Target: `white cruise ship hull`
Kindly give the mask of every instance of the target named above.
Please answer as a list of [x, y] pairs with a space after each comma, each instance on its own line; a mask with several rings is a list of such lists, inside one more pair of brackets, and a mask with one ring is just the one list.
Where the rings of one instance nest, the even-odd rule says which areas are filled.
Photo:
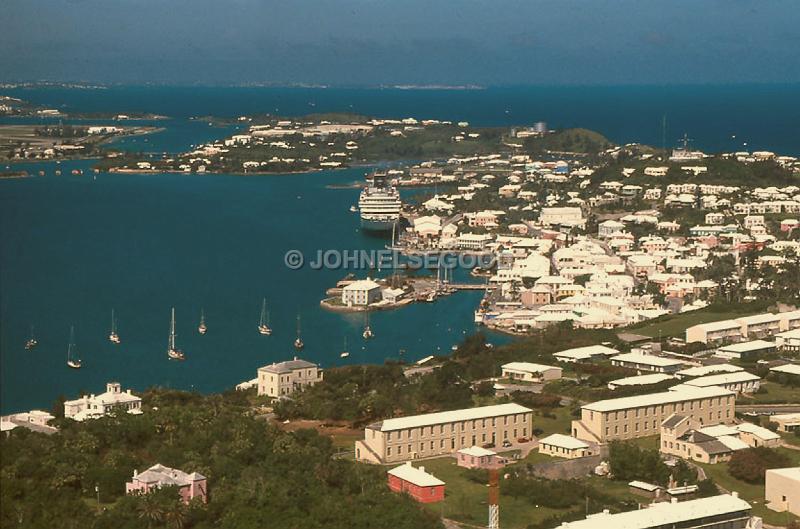
[[398, 223], [399, 219], [372, 219], [361, 217], [361, 225], [362, 229], [370, 231], [391, 231], [394, 226]]

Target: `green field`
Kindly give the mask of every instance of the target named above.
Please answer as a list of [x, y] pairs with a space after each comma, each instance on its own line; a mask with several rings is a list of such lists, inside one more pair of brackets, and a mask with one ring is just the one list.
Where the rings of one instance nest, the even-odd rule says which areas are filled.
[[763, 393], [756, 393], [751, 396], [737, 398], [737, 404], [742, 405], [754, 404], [787, 403], [800, 403], [800, 388], [792, 387], [765, 380], [761, 382], [761, 387], [767, 391]]
[[719, 321], [749, 315], [765, 312], [765, 307], [756, 307], [749, 305], [730, 305], [716, 304], [706, 308], [685, 313], [664, 316], [647, 322], [631, 326], [626, 329], [634, 333], [652, 337], [675, 337], [684, 338], [685, 330], [689, 327], [699, 324]]
[[544, 433], [538, 436], [540, 438], [554, 433], [569, 434], [570, 432], [572, 417], [569, 409], [564, 407], [553, 409], [551, 413], [555, 415], [555, 418], [543, 416], [541, 410], [536, 410], [533, 419], [533, 425], [534, 429], [541, 429]]
[[[728, 471], [728, 463], [708, 464], [697, 464], [705, 470], [708, 477], [712, 478], [716, 484], [729, 491], [737, 491], [741, 497], [753, 506], [753, 514], [763, 518], [765, 523], [774, 525], [785, 526], [790, 521], [799, 519], [788, 513], [778, 513], [767, 508], [764, 503], [764, 484], [751, 484], [737, 479], [731, 476]], [[795, 465], [800, 465], [800, 451], [778, 448], [777, 450], [787, 455]]]

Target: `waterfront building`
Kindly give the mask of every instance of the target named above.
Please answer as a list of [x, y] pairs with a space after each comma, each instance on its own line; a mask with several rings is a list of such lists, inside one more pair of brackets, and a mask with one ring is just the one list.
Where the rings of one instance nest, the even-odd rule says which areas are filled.
[[538, 383], [539, 382], [561, 379], [563, 368], [526, 362], [511, 362], [501, 366], [502, 372], [502, 378], [506, 378], [518, 381]]
[[207, 502], [208, 489], [206, 477], [196, 472], [189, 473], [159, 464], [156, 464], [141, 473], [134, 469], [132, 481], [126, 484], [126, 494], [146, 494], [156, 489], [166, 486], [176, 486], [183, 503], [188, 504], [192, 499], [197, 498], [203, 503]]
[[684, 365], [683, 361], [662, 357], [633, 352], [615, 356], [611, 358], [612, 365], [636, 370], [641, 374], [642, 371], [671, 374], [680, 370]]
[[765, 498], [767, 507], [775, 511], [782, 512], [788, 511], [795, 515], [800, 516], [800, 467], [793, 467], [791, 468], [767, 469], [765, 476]]
[[558, 529], [595, 529], [606, 528], [629, 529], [659, 529], [677, 527], [684, 529], [756, 529], [761, 527], [761, 519], [751, 515], [751, 505], [739, 498], [737, 492], [733, 493], [679, 502], [675, 499], [670, 502], [658, 502], [637, 510], [613, 514], [606, 510], [599, 513], [589, 515], [583, 520], [562, 523]]
[[343, 287], [341, 298], [342, 303], [347, 306], [366, 306], [381, 299], [381, 285], [370, 279], [361, 280], [355, 281]]
[[387, 419], [368, 425], [365, 429], [364, 439], [355, 442], [355, 454], [358, 461], [383, 464], [451, 454], [460, 449], [477, 445], [494, 446], [506, 440], [517, 440], [532, 435], [533, 417], [531, 409], [512, 403]]
[[504, 460], [494, 451], [477, 446], [473, 446], [468, 448], [464, 448], [457, 451], [456, 457], [458, 466], [466, 468], [482, 468], [486, 469], [493, 468], [500, 468], [504, 466]]
[[457, 248], [465, 250], [484, 250], [491, 243], [493, 239], [492, 235], [486, 234], [462, 233], [457, 236], [456, 243]]
[[414, 468], [409, 461], [404, 464], [387, 471], [388, 485], [391, 490], [397, 493], [405, 493], [415, 500], [421, 503], [432, 503], [444, 500], [445, 492], [445, 483], [426, 471], [424, 467]]
[[275, 363], [261, 367], [257, 370], [257, 394], [275, 398], [286, 397], [297, 391], [323, 380], [323, 370], [316, 364], [294, 357], [293, 360]]
[[734, 421], [735, 393], [716, 386], [702, 388], [683, 385], [677, 385], [664, 392], [628, 397], [609, 399], [587, 404], [581, 407], [581, 419], [572, 421], [572, 435], [585, 441], [604, 443], [614, 440], [626, 440], [658, 434], [661, 423], [674, 413], [683, 414], [697, 421], [702, 425], [712, 425], [722, 423], [730, 423]]
[[106, 388], [106, 392], [98, 395], [85, 395], [81, 398], [64, 402], [65, 417], [78, 421], [101, 417], [113, 409], [121, 409], [130, 414], [141, 414], [142, 399], [132, 393], [130, 389], [123, 391], [119, 382], [108, 382]]
[[593, 454], [589, 444], [581, 440], [571, 436], [555, 433], [539, 440], [539, 453], [551, 456], [560, 457], [570, 459], [589, 456]]

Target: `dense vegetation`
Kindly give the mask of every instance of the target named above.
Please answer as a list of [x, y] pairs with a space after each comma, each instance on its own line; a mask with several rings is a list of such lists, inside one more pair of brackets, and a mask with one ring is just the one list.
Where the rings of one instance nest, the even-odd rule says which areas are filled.
[[728, 465], [731, 476], [750, 483], [764, 483], [766, 470], [772, 468], [778, 468], [791, 466], [791, 462], [787, 456], [781, 453], [766, 447], [759, 447], [741, 450], [734, 452]]
[[668, 485], [670, 478], [680, 484], [687, 483], [691, 484], [696, 482], [696, 474], [683, 460], [679, 460], [673, 469], [668, 467], [661, 458], [660, 453], [656, 450], [642, 448], [635, 444], [615, 441], [610, 445], [609, 463], [611, 474], [614, 479], [625, 481], [639, 480], [664, 486]]
[[[280, 527], [285, 528], [345, 528], [387, 526], [399, 528], [439, 527], [439, 522], [408, 499], [388, 491], [383, 470], [333, 458], [332, 441], [310, 429], [287, 433], [250, 414], [246, 395], [239, 393], [206, 396], [172, 391], [148, 391], [144, 396], [148, 409], [139, 417], [123, 413], [83, 423], [60, 419], [61, 432], [48, 436], [19, 428], [0, 441], [3, 456], [0, 477], [0, 523], [1, 527], [52, 528], [129, 528], [150, 527], [201, 528], [221, 527], [234, 528]], [[208, 477], [209, 504], [184, 507], [173, 488], [143, 497], [124, 496], [125, 485], [135, 468], [141, 471], [157, 462], [188, 471], [196, 471]], [[101, 506], [96, 504], [95, 485], [99, 488]]]

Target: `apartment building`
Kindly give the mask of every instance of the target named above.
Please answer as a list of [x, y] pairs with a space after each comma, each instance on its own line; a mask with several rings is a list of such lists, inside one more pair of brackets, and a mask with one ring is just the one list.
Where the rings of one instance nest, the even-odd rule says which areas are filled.
[[613, 366], [623, 367], [636, 370], [640, 374], [643, 372], [662, 373], [671, 374], [681, 370], [685, 364], [681, 361], [669, 358], [643, 354], [634, 352], [614, 356], [610, 359]]
[[717, 386], [738, 393], [753, 393], [759, 390], [761, 378], [744, 370], [732, 373], [723, 373], [699, 377], [684, 382], [686, 386], [705, 387]]
[[532, 434], [533, 424], [532, 410], [513, 403], [388, 419], [370, 425], [365, 428], [365, 438], [355, 442], [356, 461], [384, 464], [451, 454], [461, 449], [479, 445], [496, 445], [506, 440], [515, 441], [520, 438], [526, 438]]
[[768, 313], [721, 321], [696, 325], [686, 329], [686, 343], [701, 342], [705, 343], [726, 341], [727, 342], [737, 342], [743, 339], [757, 339], [800, 328], [800, 310], [796, 310], [774, 314]]
[[316, 364], [294, 357], [294, 359], [261, 367], [257, 370], [257, 394], [276, 398], [290, 395], [296, 391], [315, 384], [323, 379], [322, 369]]
[[563, 369], [559, 367], [545, 365], [526, 362], [511, 362], [501, 366], [502, 372], [502, 378], [506, 378], [526, 382], [536, 383], [540, 382], [561, 379]]
[[688, 416], [702, 425], [710, 425], [734, 422], [735, 393], [716, 386], [701, 388], [680, 384], [664, 392], [605, 400], [583, 405], [581, 411], [581, 419], [572, 421], [572, 436], [590, 442], [604, 443], [614, 440], [623, 440], [659, 434], [661, 422], [674, 413]]
[[768, 508], [780, 512], [788, 511], [800, 517], [800, 467], [791, 467], [793, 468], [770, 469], [766, 471], [765, 478], [765, 498]]

